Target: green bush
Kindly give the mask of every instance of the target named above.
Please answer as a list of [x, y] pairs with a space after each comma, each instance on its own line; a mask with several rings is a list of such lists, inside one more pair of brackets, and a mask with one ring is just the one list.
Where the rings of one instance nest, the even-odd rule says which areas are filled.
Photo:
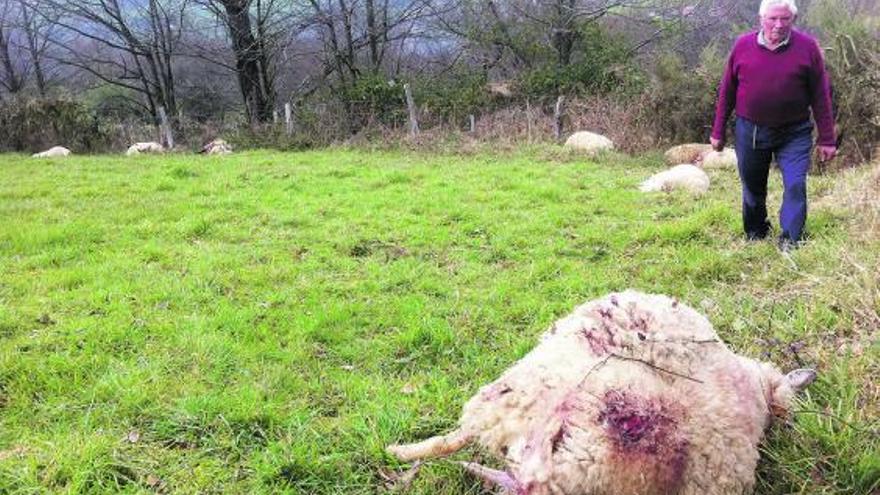
[[[558, 94], [580, 95], [584, 96], [614, 92], [631, 92], [640, 88], [642, 84], [642, 76], [631, 57], [624, 41], [609, 35], [595, 24], [587, 24], [579, 29], [577, 46], [570, 63], [564, 66], [553, 63], [545, 64], [521, 74], [517, 82], [518, 92], [530, 98], [555, 100]], [[554, 60], [549, 52], [543, 59], [549, 61]]]
[[425, 114], [419, 117], [432, 117], [445, 122], [464, 120], [468, 114], [478, 115], [482, 113], [491, 111], [500, 103], [497, 98], [493, 98], [486, 89], [488, 81], [485, 72], [465, 67], [458, 67], [445, 76], [419, 79], [414, 82], [414, 97]]
[[852, 10], [848, 3], [837, 0], [819, 0], [809, 9], [807, 23], [821, 32], [819, 39], [825, 50], [825, 57], [833, 88], [838, 128], [843, 134], [843, 152], [850, 155], [850, 161], [857, 162], [867, 159], [880, 140], [880, 30], [877, 23], [878, 19]]
[[403, 84], [386, 78], [379, 73], [360, 76], [353, 84], [343, 87], [338, 98], [347, 105], [353, 126], [352, 130], [356, 130], [370, 123], [376, 122], [386, 125], [397, 125], [405, 121], [407, 113]]
[[92, 151], [106, 146], [107, 135], [95, 115], [79, 102], [64, 98], [32, 99], [18, 98], [0, 103], [0, 148], [4, 151], [25, 151], [29, 152], [40, 151], [52, 146], [61, 145], [77, 152]]
[[82, 99], [83, 104], [102, 122], [113, 122], [136, 121], [152, 122], [146, 107], [137, 103], [139, 96], [136, 92], [129, 89], [111, 85], [101, 85], [84, 92]]
[[672, 53], [666, 53], [660, 56], [655, 67], [652, 81], [646, 91], [639, 120], [650, 124], [660, 139], [672, 142], [707, 142], [711, 131], [718, 89], [726, 61], [724, 56], [714, 43], [703, 48], [698, 65], [693, 68], [686, 67], [682, 58]]

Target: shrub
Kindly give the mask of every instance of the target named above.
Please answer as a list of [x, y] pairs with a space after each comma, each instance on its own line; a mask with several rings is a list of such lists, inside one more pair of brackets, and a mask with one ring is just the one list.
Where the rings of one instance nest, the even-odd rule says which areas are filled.
[[106, 140], [106, 133], [93, 113], [88, 110], [82, 103], [64, 98], [35, 99], [18, 98], [0, 103], [0, 148], [4, 151], [41, 151], [51, 146], [62, 145], [76, 152], [90, 151], [103, 148]]
[[[598, 26], [591, 23], [581, 27], [578, 33], [579, 48], [568, 65], [546, 64], [521, 74], [518, 79], [518, 92], [530, 98], [547, 99], [555, 100], [557, 95], [562, 94], [585, 96], [613, 92], [629, 92], [639, 89], [642, 84], [642, 75], [636, 67], [623, 40], [609, 35]], [[552, 60], [548, 53], [544, 60]]]
[[501, 102], [491, 96], [486, 89], [488, 81], [485, 72], [465, 67], [458, 67], [442, 78], [422, 78], [414, 82], [414, 98], [418, 102], [421, 112], [419, 118], [423, 121], [434, 120], [440, 122], [455, 122], [464, 123], [467, 116], [471, 114], [478, 115], [496, 109]]
[[715, 44], [708, 44], [701, 53], [699, 62], [695, 68], [687, 68], [682, 58], [672, 53], [661, 54], [654, 69], [653, 79], [645, 94], [640, 120], [650, 124], [659, 138], [673, 142], [707, 142], [710, 135], [719, 84], [724, 71], [725, 59]]
[[837, 0], [818, 0], [811, 8], [808, 14], [808, 24], [821, 32], [819, 39], [825, 49], [826, 63], [834, 90], [837, 126], [843, 135], [842, 151], [845, 155], [844, 163], [868, 161], [875, 147], [880, 141], [880, 33], [877, 24], [877, 18], [854, 11], [848, 3]]
[[352, 85], [344, 86], [340, 92], [339, 97], [343, 104], [347, 104], [353, 130], [357, 130], [366, 125], [373, 123], [379, 123], [385, 125], [396, 125], [405, 120], [407, 114], [403, 84], [385, 77], [379, 73], [360, 76]]
[[146, 107], [137, 103], [139, 95], [132, 90], [111, 85], [101, 85], [84, 92], [82, 100], [88, 109], [102, 122], [118, 122], [136, 120], [147, 122], [151, 120]]

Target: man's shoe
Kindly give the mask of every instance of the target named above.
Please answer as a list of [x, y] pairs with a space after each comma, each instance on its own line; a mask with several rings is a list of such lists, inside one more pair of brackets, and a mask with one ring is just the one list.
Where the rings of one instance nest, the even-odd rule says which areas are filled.
[[746, 232], [746, 241], [759, 241], [765, 239], [769, 233], [771, 231], [772, 227], [769, 221], [765, 220], [758, 230]]
[[788, 254], [798, 248], [798, 242], [791, 239], [787, 237], [780, 237], [778, 241], [778, 248], [780, 252], [784, 254]]

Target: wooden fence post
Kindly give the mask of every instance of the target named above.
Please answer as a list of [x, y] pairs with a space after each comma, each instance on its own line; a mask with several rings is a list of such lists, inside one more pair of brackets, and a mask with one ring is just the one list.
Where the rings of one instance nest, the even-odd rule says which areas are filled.
[[554, 120], [554, 127], [555, 139], [560, 142], [563, 132], [564, 103], [564, 96], [560, 95], [557, 100], [555, 107]]
[[527, 133], [528, 141], [531, 142], [532, 140], [532, 125], [531, 116], [530, 103], [528, 97], [526, 100], [526, 113], [527, 129]]
[[411, 90], [409, 83], [404, 84], [404, 89], [409, 113], [410, 129], [410, 133], [411, 137], [415, 137], [418, 135], [419, 131], [416, 108], [414, 102]]
[[284, 106], [285, 116], [285, 127], [286, 133], [289, 137], [293, 132], [292, 109], [291, 105], [288, 101]]
[[475, 133], [475, 116], [472, 114], [469, 115], [470, 125], [470, 133]]
[[165, 142], [165, 146], [169, 149], [174, 149], [174, 143], [172, 131], [164, 107], [158, 107], [158, 112], [160, 119], [160, 133], [164, 133]]

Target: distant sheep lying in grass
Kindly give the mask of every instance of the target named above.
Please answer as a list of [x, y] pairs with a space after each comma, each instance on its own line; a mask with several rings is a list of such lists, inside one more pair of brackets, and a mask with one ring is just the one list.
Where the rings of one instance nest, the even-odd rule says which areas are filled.
[[45, 151], [38, 153], [33, 154], [31, 158], [40, 158], [59, 157], [68, 156], [72, 153], [70, 150], [64, 147], [60, 146], [55, 146]]
[[658, 173], [643, 182], [639, 187], [642, 192], [670, 191], [679, 189], [689, 191], [696, 194], [702, 194], [708, 191], [710, 184], [710, 180], [707, 174], [697, 166], [689, 164], [681, 164], [666, 170]]
[[139, 142], [130, 146], [127, 151], [125, 155], [132, 156], [138, 155], [144, 153], [164, 153], [165, 149], [161, 144], [154, 142]]
[[665, 159], [667, 164], [672, 165], [686, 163], [694, 163], [700, 160], [703, 155], [713, 151], [711, 145], [699, 143], [689, 143], [671, 147], [664, 154]]
[[564, 147], [590, 153], [596, 153], [601, 151], [614, 150], [614, 144], [610, 139], [605, 136], [586, 131], [579, 131], [571, 135], [565, 142]]
[[233, 149], [231, 145], [222, 139], [215, 139], [202, 147], [200, 153], [211, 155], [217, 155], [228, 154], [232, 153]]
[[544, 334], [539, 345], [495, 381], [481, 388], [465, 405], [457, 430], [415, 444], [390, 446], [387, 451], [404, 461], [449, 455], [475, 441], [506, 462], [506, 470], [496, 470], [474, 463], [461, 463], [470, 472], [502, 487], [505, 493], [521, 495], [739, 495], [752, 492], [762, 435], [774, 417], [787, 415], [795, 393], [814, 380], [814, 370], [798, 370], [784, 375], [771, 365], [735, 354], [720, 340], [707, 319], [689, 307], [665, 296], [628, 291], [583, 304], [568, 316], [555, 322]]
[[736, 168], [737, 164], [737, 160], [734, 150], [730, 148], [726, 148], [720, 152], [714, 151], [710, 144], [692, 143], [688, 143], [672, 147], [664, 153], [666, 163], [670, 165], [681, 164], [693, 164], [705, 168]]
[[694, 163], [705, 169], [726, 168], [737, 169], [738, 161], [734, 150], [730, 148], [726, 148], [719, 152], [713, 150], [704, 154]]

